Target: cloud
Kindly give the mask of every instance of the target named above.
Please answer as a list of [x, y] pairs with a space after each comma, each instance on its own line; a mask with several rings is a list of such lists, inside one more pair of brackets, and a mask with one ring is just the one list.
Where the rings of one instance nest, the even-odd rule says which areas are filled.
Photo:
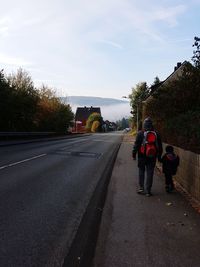
[[9, 16], [5, 16], [1, 18], [0, 21], [0, 26], [7, 24], [11, 22], [11, 18]]
[[5, 16], [1, 18], [0, 21], [0, 36], [1, 36], [3, 37], [8, 35], [9, 27], [9, 26], [11, 22], [11, 18], [9, 16]]
[[26, 62], [28, 61], [21, 59], [23, 58], [11, 57], [7, 56], [3, 54], [0, 54], [0, 63], [2, 64], [13, 65], [18, 67], [23, 66], [27, 66], [31, 64], [30, 62]]
[[87, 33], [92, 33], [109, 44], [119, 48], [122, 46], [117, 43], [112, 41], [119, 33], [128, 31], [131, 28], [145, 34], [149, 34], [153, 38], [157, 38], [156, 25], [151, 23], [159, 21], [164, 21], [171, 26], [175, 26], [177, 23], [177, 17], [186, 10], [186, 6], [182, 5], [162, 6], [157, 0], [153, 6], [153, 2], [143, 1], [139, 3], [135, 1], [125, 0], [113, 0], [105, 1], [107, 0], [96, 1], [86, 0], [84, 1], [78, 0], [73, 3], [67, 1], [67, 3], [61, 0], [57, 2], [44, 0], [40, 2], [38, 8], [34, 1], [30, 1], [29, 5], [25, 1], [21, 1], [21, 10], [18, 4], [12, 6], [8, 14], [14, 23], [12, 25], [19, 30], [25, 26], [35, 26], [40, 25], [38, 35], [40, 34], [41, 28], [45, 27], [48, 33], [51, 31], [52, 35], [59, 33], [62, 37], [66, 38], [73, 43], [73, 39], [78, 37], [85, 41], [90, 35]]
[[[31, 71], [36, 83], [49, 82], [51, 87], [57, 86], [69, 90], [71, 95], [75, 92], [89, 95], [106, 94], [122, 95], [121, 88], [126, 89], [135, 79], [140, 79], [138, 71], [143, 60], [142, 55], [145, 59], [145, 53], [150, 46], [152, 55], [156, 46], [162, 50], [164, 45], [169, 45], [166, 41], [170, 40], [168, 32], [162, 30], [161, 24], [170, 29], [178, 26], [180, 15], [187, 11], [187, 6], [176, 4], [180, 1], [164, 1], [156, 0], [152, 1], [142, 0], [103, 0], [99, 1], [89, 0], [59, 1], [49, 0], [22, 0], [16, 1], [8, 0], [3, 2], [0, 12], [0, 37], [4, 37], [0, 44], [0, 62], [14, 66], [27, 66]], [[145, 73], [145, 68], [141, 75], [145, 80], [149, 73]], [[99, 47], [99, 43], [106, 44]], [[31, 64], [32, 70], [29, 66], [30, 62], [35, 64]], [[114, 49], [110, 52], [109, 47]], [[140, 56], [140, 61], [136, 58]]]
[[125, 118], [129, 118], [131, 116], [130, 111], [131, 111], [129, 103], [121, 103], [123, 104], [112, 105], [108, 107], [109, 106], [102, 106], [101, 109], [102, 116], [104, 120], [114, 121], [120, 120], [124, 117]]
[[158, 3], [154, 3], [154, 5], [150, 2], [144, 1], [145, 5], [144, 3], [142, 7], [142, 3], [137, 5], [135, 3], [131, 4], [131, 2], [127, 2], [127, 6], [123, 11], [122, 17], [119, 21], [125, 21], [126, 25], [128, 29], [133, 31], [137, 39], [145, 40], [146, 37], [150, 38], [155, 41], [164, 42], [164, 35], [162, 31], [160, 31], [160, 22], [164, 22], [167, 27], [176, 27], [178, 24], [178, 17], [185, 12], [187, 9], [186, 5], [178, 5], [174, 4], [168, 5], [161, 5], [159, 0]]
[[192, 42], [191, 38], [187, 38], [183, 39], [177, 39], [168, 41], [169, 44], [174, 44], [179, 43], [177, 44], [181, 43], [180, 44], [182, 43], [183, 45], [188, 42], [191, 44], [191, 40]]
[[162, 21], [166, 22], [169, 26], [174, 27], [178, 24], [177, 17], [184, 13], [187, 9], [186, 5], [176, 5], [178, 6], [165, 7], [161, 7], [156, 10], [153, 13], [151, 17], [151, 20], [156, 22], [158, 21]]
[[107, 40], [102, 40], [98, 41], [101, 43], [107, 44], [114, 47], [119, 49], [123, 49], [121, 45], [115, 42], [114, 42]]
[[8, 27], [4, 26], [2, 27], [0, 27], [0, 35], [2, 36], [6, 36], [8, 33]]

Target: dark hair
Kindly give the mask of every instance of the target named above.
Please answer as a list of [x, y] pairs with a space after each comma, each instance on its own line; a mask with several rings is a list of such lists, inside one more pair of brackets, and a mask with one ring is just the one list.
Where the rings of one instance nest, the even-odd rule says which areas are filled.
[[174, 151], [174, 150], [173, 146], [167, 145], [165, 149], [167, 153], [173, 153]]
[[148, 117], [144, 120], [143, 125], [144, 130], [152, 130], [153, 129], [153, 125], [152, 121], [150, 117]]

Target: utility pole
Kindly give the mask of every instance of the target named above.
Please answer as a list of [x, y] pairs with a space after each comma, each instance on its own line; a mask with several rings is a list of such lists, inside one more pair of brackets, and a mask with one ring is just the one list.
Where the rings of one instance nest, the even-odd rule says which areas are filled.
[[137, 133], [139, 130], [139, 115], [138, 102], [137, 105]]

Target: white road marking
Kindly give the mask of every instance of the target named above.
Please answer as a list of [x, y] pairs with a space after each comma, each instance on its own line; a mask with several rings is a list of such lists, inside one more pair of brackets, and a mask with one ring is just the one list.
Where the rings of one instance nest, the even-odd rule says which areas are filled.
[[26, 159], [16, 162], [6, 165], [0, 167], [0, 170], [3, 169], [17, 165], [22, 163], [36, 159], [44, 156], [48, 154], [42, 154], [37, 156], [36, 156]]

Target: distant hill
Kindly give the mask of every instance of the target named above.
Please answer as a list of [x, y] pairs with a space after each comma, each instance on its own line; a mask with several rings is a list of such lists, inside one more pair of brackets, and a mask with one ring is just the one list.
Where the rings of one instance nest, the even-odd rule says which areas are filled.
[[112, 98], [93, 97], [89, 96], [67, 96], [69, 97], [62, 98], [63, 102], [69, 104], [72, 108], [72, 110], [75, 114], [77, 107], [85, 107], [83, 106], [92, 107], [90, 106], [96, 107], [100, 107], [101, 111], [101, 115], [103, 116], [104, 120], [116, 121], [122, 119], [123, 117], [127, 118], [131, 116], [130, 111], [130, 105], [129, 101], [125, 99], [120, 100]]
[[68, 97], [62, 98], [65, 103], [68, 103], [73, 106], [81, 106], [79, 107], [86, 106], [99, 106], [97, 107], [105, 106], [121, 104], [127, 103], [129, 101], [125, 100], [120, 100], [112, 98], [93, 97], [91, 96], [70, 96]]

